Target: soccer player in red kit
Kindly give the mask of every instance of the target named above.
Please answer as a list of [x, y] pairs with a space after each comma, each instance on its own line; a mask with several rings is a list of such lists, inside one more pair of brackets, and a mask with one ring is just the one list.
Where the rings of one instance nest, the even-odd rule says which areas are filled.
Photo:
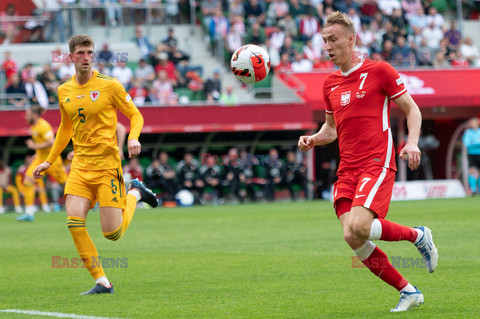
[[395, 154], [389, 117], [390, 113], [390, 100], [394, 100], [407, 117], [408, 135], [406, 144], [399, 154], [401, 159], [408, 159], [408, 165], [411, 170], [417, 169], [420, 163], [420, 152], [418, 145], [422, 118], [419, 108], [407, 91], [397, 71], [387, 63], [361, 59], [354, 50], [355, 40], [355, 29], [351, 20], [344, 13], [334, 12], [328, 16], [322, 35], [328, 53], [332, 62], [341, 68], [326, 78], [323, 89], [326, 106], [326, 120], [317, 134], [309, 136], [301, 136], [297, 145], [303, 151], [338, 140], [340, 155], [340, 162], [337, 172], [338, 180], [334, 186], [334, 208], [343, 228], [344, 238], [356, 255], [370, 271], [400, 292], [400, 302], [391, 312], [406, 311], [423, 303], [424, 298], [421, 292], [407, 281], [390, 263], [386, 254], [374, 244], [372, 240], [397, 241], [406, 240], [414, 244], [424, 259], [429, 272], [433, 272], [437, 266], [438, 252], [433, 242], [431, 230], [426, 227], [408, 227], [385, 220], [391, 198], [396, 173]]

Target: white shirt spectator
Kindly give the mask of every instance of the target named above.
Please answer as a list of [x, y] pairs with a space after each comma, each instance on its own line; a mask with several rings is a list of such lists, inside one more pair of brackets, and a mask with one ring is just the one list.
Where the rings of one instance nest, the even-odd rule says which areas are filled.
[[278, 32], [273, 32], [270, 37], [271, 45], [274, 48], [278, 50], [283, 46], [285, 39], [285, 33], [282, 31], [276, 31]]
[[137, 79], [141, 79], [143, 82], [146, 78], [147, 79], [153, 75], [155, 75], [155, 71], [152, 65], [148, 64], [146, 64], [142, 66], [139, 65], [135, 70], [135, 76]]
[[133, 75], [132, 71], [124, 62], [120, 62], [113, 68], [112, 72], [112, 76], [118, 79], [125, 88], [128, 88], [132, 79]]
[[300, 59], [296, 58], [291, 64], [292, 71], [295, 73], [302, 73], [311, 72], [313, 68], [313, 63], [310, 61], [306, 59], [302, 58]]
[[76, 71], [75, 72], [75, 67], [73, 63], [68, 63], [70, 64], [64, 64], [59, 68], [58, 72], [58, 76], [62, 82], [63, 82], [74, 75]]
[[430, 26], [426, 28], [422, 31], [422, 35], [427, 41], [427, 46], [433, 49], [438, 49], [439, 47], [440, 42], [443, 38], [443, 33], [441, 29], [437, 27], [436, 27], [431, 24]]
[[312, 42], [312, 46], [316, 52], [320, 51], [321, 52], [325, 51], [325, 44], [322, 38], [322, 34], [320, 32], [315, 34], [314, 34], [311, 40]]
[[474, 45], [472, 39], [469, 37], [467, 37], [464, 42], [460, 45], [459, 50], [462, 56], [470, 62], [471, 61], [473, 62], [474, 66], [480, 66], [480, 54], [478, 48]]
[[432, 7], [429, 9], [429, 13], [426, 17], [426, 19], [429, 26], [431, 22], [435, 22], [434, 23], [437, 28], [443, 28], [444, 23], [444, 19], [442, 15], [438, 13], [434, 7]]
[[391, 16], [393, 11], [393, 9], [400, 9], [401, 7], [400, 1], [396, 0], [379, 0], [378, 3], [379, 9], [387, 16]]

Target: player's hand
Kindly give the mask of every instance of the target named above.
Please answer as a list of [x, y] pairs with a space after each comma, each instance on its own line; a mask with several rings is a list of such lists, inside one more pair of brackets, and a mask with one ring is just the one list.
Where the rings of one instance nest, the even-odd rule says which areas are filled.
[[399, 156], [402, 160], [404, 160], [408, 159], [408, 167], [412, 170], [414, 170], [418, 168], [420, 164], [421, 158], [421, 153], [416, 143], [408, 143], [407, 141], [407, 143], [400, 153]]
[[34, 179], [38, 179], [42, 177], [41, 173], [44, 171], [48, 170], [50, 168], [51, 164], [47, 162], [43, 162], [34, 169], [33, 174]]
[[129, 139], [128, 142], [128, 148], [129, 158], [136, 157], [140, 154], [141, 150], [141, 145], [139, 141], [134, 139]]
[[25, 141], [26, 146], [31, 149], [35, 149], [35, 142], [31, 139], [29, 139]]
[[314, 146], [314, 137], [312, 136], [302, 136], [299, 138], [298, 145], [298, 146], [300, 150], [305, 152], [313, 148]]
[[66, 159], [70, 161], [72, 161], [74, 156], [74, 151], [72, 151], [74, 150], [70, 151], [67, 155]]

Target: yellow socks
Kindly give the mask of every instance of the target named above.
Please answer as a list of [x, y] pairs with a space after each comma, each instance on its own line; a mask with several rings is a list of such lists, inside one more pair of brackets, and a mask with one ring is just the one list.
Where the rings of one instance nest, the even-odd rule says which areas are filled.
[[111, 232], [105, 232], [103, 233], [106, 238], [110, 240], [115, 241], [121, 238], [128, 227], [134, 215], [137, 202], [137, 198], [133, 195], [131, 194], [127, 194], [127, 202], [126, 207], [122, 212], [122, 216], [123, 220], [121, 225], [118, 228]]
[[96, 279], [105, 276], [102, 266], [98, 263], [94, 264], [92, 258], [98, 258], [98, 253], [95, 246], [92, 241], [87, 231], [86, 226], [86, 221], [84, 218], [68, 216], [67, 221], [67, 225], [78, 252], [88, 270], [95, 280]]

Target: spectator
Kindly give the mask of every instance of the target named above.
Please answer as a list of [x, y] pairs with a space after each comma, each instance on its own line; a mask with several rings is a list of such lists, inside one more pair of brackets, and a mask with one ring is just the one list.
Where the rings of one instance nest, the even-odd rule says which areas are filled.
[[[421, 44], [421, 43], [424, 38], [425, 40], [425, 38], [422, 33], [423, 32], [422, 29], [419, 28], [415, 26], [413, 26], [412, 29], [412, 33], [408, 35], [408, 41], [411, 45], [412, 47], [412, 42], [416, 48], [417, 47]], [[426, 42], [427, 44], [429, 43], [427, 42]]]
[[226, 42], [226, 48], [230, 55], [231, 55], [239, 48], [243, 45], [243, 40], [241, 34], [234, 29], [232, 24], [232, 27], [228, 33], [227, 35]]
[[393, 23], [389, 20], [387, 20], [384, 25], [384, 32], [382, 36], [382, 47], [385, 42], [385, 41], [389, 40], [394, 44], [396, 40], [399, 33], [394, 30]]
[[224, 16], [220, 6], [215, 9], [215, 10], [210, 23], [209, 28], [209, 34], [213, 44], [213, 52], [217, 58], [223, 58], [223, 49], [226, 38], [230, 28], [228, 19]]
[[279, 158], [277, 149], [272, 148], [269, 152], [269, 157], [267, 169], [266, 180], [266, 199], [269, 201], [273, 201], [275, 198], [275, 188], [284, 185], [285, 179], [285, 165], [283, 161]]
[[320, 31], [321, 27], [321, 25], [319, 20], [315, 15], [314, 17], [315, 11], [315, 10], [313, 6], [310, 5], [306, 7], [306, 15], [301, 18], [299, 24], [299, 32], [300, 40], [305, 41], [312, 38], [314, 34], [315, 34]]
[[451, 50], [448, 56], [448, 59], [450, 63], [450, 65], [455, 66], [464, 66], [462, 67], [469, 66], [469, 65], [468, 61], [463, 57], [461, 53], [456, 51], [457, 50]]
[[3, 45], [6, 46], [10, 44], [15, 42], [15, 38], [20, 34], [18, 22], [14, 21], [6, 21], [2, 18], [12, 18], [18, 15], [15, 9], [15, 5], [9, 2], [6, 7], [5, 11], [0, 14], [0, 18], [2, 30], [5, 35], [4, 42], [3, 40]]
[[[123, 12], [118, 0], [109, 0], [108, 6], [107, 4], [106, 6], [106, 10], [110, 26], [115, 27], [119, 24], [123, 24]], [[123, 0], [119, 0], [122, 2], [123, 2]]]
[[444, 38], [440, 40], [439, 50], [438, 48], [437, 51], [439, 51], [443, 53], [446, 59], [450, 54], [450, 52], [455, 50], [454, 48], [450, 47], [448, 40], [449, 39]]
[[214, 76], [210, 78], [205, 82], [204, 89], [204, 94], [207, 100], [210, 101], [215, 100], [219, 100], [222, 90], [222, 86], [220, 69], [215, 69], [213, 75]]
[[285, 39], [284, 45], [281, 47], [280, 52], [279, 52], [281, 56], [285, 53], [288, 55], [290, 61], [292, 61], [294, 60], [296, 51], [294, 47], [293, 46], [293, 40], [292, 38], [287, 36]]
[[316, 61], [320, 60], [322, 56], [322, 54], [321, 50], [316, 50], [313, 46], [312, 40], [310, 39], [308, 40], [307, 40], [305, 45], [302, 50], [303, 52], [303, 56], [307, 59], [313, 63]]
[[258, 159], [250, 154], [243, 150], [240, 156], [240, 171], [239, 178], [241, 186], [245, 187], [247, 194], [252, 202], [256, 201], [256, 188], [260, 187], [265, 188], [266, 182], [265, 178], [258, 177], [257, 170], [255, 169], [259, 164]]
[[444, 23], [444, 19], [442, 15], [438, 13], [437, 9], [433, 6], [431, 6], [428, 10], [428, 14], [426, 18], [427, 22], [429, 25], [433, 22], [435, 27], [440, 29], [441, 30], [442, 30]]
[[420, 9], [423, 13], [424, 12], [421, 1], [419, 0], [402, 0], [401, 2], [401, 6], [405, 14], [406, 19], [410, 20], [413, 16], [417, 15]]
[[280, 55], [278, 49], [274, 48], [271, 44], [271, 42], [270, 38], [267, 38], [265, 43], [263, 46], [263, 47], [267, 52], [270, 58], [271, 71], [275, 69], [280, 63]]
[[25, 84], [32, 75], [36, 75], [35, 71], [33, 69], [33, 64], [29, 63], [27, 63], [24, 67], [21, 72], [21, 81]]
[[143, 84], [151, 84], [155, 79], [155, 71], [153, 67], [149, 64], [147, 64], [145, 59], [141, 58], [143, 59], [140, 59], [139, 63], [134, 73], [135, 74], [135, 78]]
[[[181, 66], [185, 71], [188, 66], [190, 58], [190, 56], [186, 54], [186, 53], [182, 51], [175, 45], [174, 45], [168, 53], [168, 59], [175, 65], [177, 69]], [[182, 74], [183, 77], [186, 74]]]
[[397, 34], [400, 34], [406, 36], [407, 32], [406, 31], [406, 26], [407, 24], [402, 14], [402, 10], [400, 9], [394, 9], [390, 18], [390, 21], [392, 21], [393, 29]]
[[146, 59], [150, 57], [154, 52], [154, 48], [146, 36], [143, 35], [142, 27], [138, 25], [137, 25], [135, 29], [135, 36], [134, 41], [137, 45], [140, 50], [142, 57]]
[[289, 57], [288, 53], [285, 53], [280, 56], [281, 58], [280, 64], [274, 70], [276, 74], [281, 74], [279, 73], [287, 72], [292, 70], [291, 65], [290, 57]]
[[289, 13], [289, 4], [284, 0], [273, 0], [270, 4], [267, 11], [267, 17], [269, 20], [268, 24], [271, 25], [275, 25]]
[[285, 34], [295, 39], [298, 39], [298, 34], [297, 23], [294, 19], [291, 13], [289, 13], [282, 19], [278, 22], [278, 26], [282, 28], [284, 30]]
[[[247, 20], [247, 24], [251, 26], [252, 26], [256, 23], [257, 23], [262, 26], [266, 25], [265, 24], [266, 14], [266, 9], [265, 4], [263, 1], [255, 0], [248, 0], [245, 4], [245, 16]], [[250, 44], [251, 42], [246, 41]]]
[[471, 37], [466, 37], [462, 44], [460, 45], [459, 50], [461, 54], [469, 63], [469, 64], [473, 66], [480, 67], [480, 54], [478, 49], [474, 44], [473, 46], [473, 41]]
[[141, 80], [137, 79], [133, 80], [133, 85], [128, 92], [128, 93], [131, 97], [133, 101], [136, 106], [140, 107], [144, 105], [148, 97], [148, 93], [147, 89], [145, 89]]
[[66, 9], [67, 13], [68, 29], [67, 27], [68, 32], [67, 37], [70, 37], [74, 35], [73, 28], [74, 22], [73, 15], [73, 11], [76, 9], [71, 8], [70, 5], [75, 5], [77, 1], [75, 0], [61, 0], [62, 7]]
[[215, 157], [211, 156], [206, 159], [206, 163], [202, 163], [199, 169], [199, 174], [205, 186], [206, 187], [210, 187], [214, 189], [213, 198], [213, 203], [215, 204], [219, 203], [220, 204], [224, 204], [224, 199], [223, 186], [221, 182], [221, 169], [216, 163]]
[[394, 46], [393, 42], [389, 39], [388, 39], [384, 41], [383, 46], [383, 51], [378, 54], [372, 54], [373, 60], [379, 59], [381, 61], [385, 61], [389, 63], [393, 62], [392, 61], [393, 55], [393, 50]]
[[289, 5], [290, 11], [289, 9], [290, 14], [295, 21], [299, 20], [306, 12], [304, 3], [303, 1], [295, 0], [291, 0], [289, 1]]
[[225, 92], [221, 93], [219, 100], [220, 104], [226, 106], [234, 106], [238, 104], [238, 99], [237, 95], [233, 92], [233, 87], [230, 85], [229, 84], [226, 88]]
[[286, 186], [290, 193], [292, 201], [296, 199], [295, 193], [293, 187], [295, 185], [300, 185], [304, 193], [305, 200], [309, 198], [308, 187], [308, 181], [306, 173], [307, 172], [306, 168], [303, 164], [296, 161], [295, 152], [291, 151], [287, 151], [285, 169], [286, 170], [285, 177], [285, 182]]
[[424, 29], [423, 28], [422, 34], [427, 40], [427, 44], [430, 48], [435, 49], [439, 49], [440, 45], [440, 42], [443, 38], [443, 33], [441, 29], [435, 26], [435, 22], [431, 20], [428, 27]]
[[38, 104], [45, 109], [49, 106], [49, 101], [47, 93], [43, 84], [39, 81], [37, 79], [36, 73], [30, 73], [30, 76], [25, 84], [25, 90], [30, 103], [31, 104]]
[[20, 199], [19, 194], [17, 188], [13, 185], [12, 180], [12, 173], [11, 168], [5, 165], [3, 158], [0, 157], [0, 214], [5, 214], [5, 209], [3, 205], [3, 193], [5, 192], [11, 195], [14, 205], [16, 213], [23, 213], [22, 208], [20, 205]]
[[420, 44], [416, 49], [416, 56], [418, 64], [418, 65], [423, 66], [433, 66], [433, 62], [435, 54], [436, 51], [427, 46], [427, 40], [423, 37]]
[[178, 39], [175, 37], [173, 28], [169, 28], [167, 32], [167, 35], [164, 39], [163, 37], [162, 43], [166, 45], [167, 47], [167, 51], [170, 52], [172, 51], [172, 48], [176, 47], [178, 44]]
[[177, 103], [177, 96], [174, 92], [172, 82], [165, 70], [160, 70], [158, 73], [158, 78], [153, 82], [152, 87], [153, 98], [152, 102], [160, 103], [160, 105], [164, 105], [173, 104]]
[[58, 70], [58, 78], [59, 78], [61, 83], [63, 83], [73, 76], [75, 73], [75, 68], [73, 63], [63, 63]]
[[195, 197], [197, 202], [204, 203], [203, 197], [203, 193], [205, 185], [201, 178], [199, 174], [199, 164], [197, 160], [193, 158], [193, 156], [190, 152], [186, 152], [183, 159], [178, 163], [176, 168], [177, 174], [179, 180], [180, 188], [188, 190], [193, 193]]
[[456, 20], [452, 20], [450, 24], [450, 28], [446, 33], [445, 31], [444, 37], [448, 39], [449, 45], [454, 48], [458, 48], [459, 47], [462, 36], [461, 32], [457, 30], [456, 24]]
[[392, 53], [393, 57], [392, 64], [398, 66], [414, 66], [416, 62], [415, 53], [407, 44], [404, 36], [401, 35], [397, 37], [396, 45], [393, 47]]
[[153, 190], [163, 188], [163, 183], [164, 179], [163, 174], [160, 163], [160, 160], [156, 159], [151, 162], [151, 164], [147, 167], [145, 175], [145, 185], [149, 188]]
[[12, 75], [17, 73], [18, 71], [18, 67], [16, 61], [11, 58], [11, 55], [9, 51], [6, 51], [4, 55], [5, 58], [2, 64], [1, 68], [5, 74], [5, 76], [7, 80], [7, 86], [10, 82], [10, 80]]
[[198, 92], [203, 91], [204, 87], [204, 84], [202, 79], [196, 71], [191, 70], [186, 72], [186, 76], [187, 86], [192, 92]]
[[166, 202], [175, 202], [175, 195], [177, 191], [177, 186], [175, 181], [176, 173], [174, 168], [169, 161], [169, 157], [168, 153], [163, 151], [159, 154], [160, 168], [162, 175], [162, 188], [164, 192], [164, 197]]
[[27, 42], [36, 43], [43, 42], [45, 41], [44, 36], [44, 28], [46, 24], [44, 20], [41, 19], [42, 15], [42, 9], [35, 9], [31, 11], [31, 18], [25, 22], [24, 29], [29, 30], [29, 34], [26, 40]]
[[362, 57], [360, 58], [367, 59], [371, 54], [371, 49], [364, 45], [360, 37], [357, 37], [356, 40], [355, 50], [358, 58]]
[[11, 77], [10, 81], [10, 85], [6, 88], [6, 93], [9, 94], [21, 94], [25, 95], [25, 98], [8, 98], [8, 100], [7, 101], [9, 105], [13, 105], [19, 108], [25, 107], [25, 106], [29, 105], [29, 101], [26, 97], [26, 93], [25, 88], [18, 75], [19, 74], [13, 74]]
[[469, 120], [469, 128], [465, 132], [463, 136], [463, 144], [467, 151], [469, 167], [469, 173], [468, 180], [471, 194], [478, 195], [480, 192], [479, 178], [480, 160], [480, 136], [479, 121], [477, 117], [474, 117]]
[[401, 5], [399, 1], [400, 0], [379, 0], [378, 2], [378, 6], [380, 10], [383, 14], [384, 15], [388, 17], [391, 16], [394, 9], [401, 9]]
[[283, 27], [279, 26], [280, 27], [274, 27], [273, 32], [269, 35], [271, 36], [265, 40], [270, 40], [271, 46], [272, 47], [276, 49], [277, 51], [280, 50], [283, 45], [284, 45], [286, 34]]
[[313, 68], [316, 69], [331, 69], [335, 68], [335, 66], [327, 54], [322, 54], [322, 55], [321, 59], [314, 62]]
[[229, 188], [229, 192], [234, 195], [241, 202], [243, 202], [243, 198], [240, 194], [240, 179], [241, 167], [239, 159], [238, 148], [233, 147], [228, 150], [228, 156], [225, 158], [223, 163], [224, 165], [222, 180], [222, 186]]
[[352, 21], [354, 25], [355, 29], [357, 33], [361, 30], [361, 20], [357, 10], [353, 7], [349, 7], [348, 10], [348, 16]]
[[362, 44], [369, 48], [369, 50], [373, 49], [371, 47], [374, 43], [375, 42], [375, 38], [373, 33], [370, 29], [368, 23], [364, 22], [361, 24], [361, 28], [358, 33], [357, 37], [361, 39]]
[[302, 54], [296, 51], [294, 60], [291, 64], [291, 68], [294, 73], [302, 73], [311, 72], [313, 68], [313, 63], [309, 60], [305, 58], [304, 58]]
[[125, 179], [125, 180], [129, 181], [134, 179], [138, 179], [139, 181], [143, 181], [143, 168], [140, 164], [138, 158], [134, 157], [135, 158], [130, 158], [128, 164], [123, 167], [123, 171]]
[[172, 20], [176, 19], [175, 23], [179, 23], [179, 0], [166, 0], [164, 6], [165, 4], [165, 11], [167, 19], [167, 23], [170, 23], [168, 24], [175, 22]]
[[438, 67], [446, 67], [450, 66], [450, 64], [446, 59], [444, 53], [440, 51], [439, 51], [435, 54], [435, 58], [433, 62], [433, 66]]
[[417, 9], [417, 13], [418, 14], [414, 15], [407, 16], [408, 22], [410, 27], [416, 27], [422, 30], [428, 26], [429, 24], [423, 8]]
[[[264, 43], [266, 40], [266, 35], [264, 30], [258, 22], [253, 22], [251, 25], [250, 29], [248, 31], [245, 39], [245, 43], [260, 45]], [[253, 1], [258, 1], [256, 0], [250, 0]]]
[[155, 71], [158, 75], [160, 71], [165, 71], [173, 86], [175, 87], [185, 85], [185, 80], [180, 74], [172, 61], [169, 61], [167, 52], [161, 52], [158, 56], [158, 57], [160, 61], [159, 62], [155, 67]]
[[50, 15], [50, 24], [49, 31], [46, 37], [46, 41], [50, 42], [53, 40], [53, 36], [56, 31], [60, 32], [59, 33], [59, 42], [65, 42], [66, 37], [65, 30], [65, 26], [61, 10], [61, 7], [58, 0], [44, 0], [45, 5], [45, 9]]
[[125, 62], [118, 62], [116, 66], [112, 69], [112, 77], [117, 78], [124, 87], [127, 92], [130, 89], [133, 76], [133, 72], [131, 68], [127, 66]]
[[203, 22], [205, 27], [208, 29], [210, 26], [211, 21], [214, 15], [216, 8], [220, 6], [221, 4], [219, 0], [203, 0], [205, 1], [201, 1], [200, 6], [203, 18]]
[[55, 73], [53, 72], [49, 63], [45, 63], [41, 74], [40, 75], [40, 82], [42, 83], [46, 90], [48, 96], [49, 104], [55, 104], [57, 101], [57, 89], [59, 85], [59, 82], [57, 77]]
[[245, 14], [245, 8], [242, 0], [233, 0], [229, 1], [229, 7], [228, 11], [230, 15], [231, 19], [234, 16], [242, 16], [242, 18]]
[[110, 76], [112, 75], [112, 71], [111, 70], [105, 63], [101, 62], [99, 63], [98, 63], [93, 67], [96, 67], [97, 71], [102, 74], [105, 75]]
[[102, 46], [102, 50], [100, 51], [96, 57], [97, 59], [96, 58], [97, 63], [102, 62], [111, 65], [115, 61], [112, 61], [113, 53], [109, 48], [109, 46], [108, 42], [104, 42]]

